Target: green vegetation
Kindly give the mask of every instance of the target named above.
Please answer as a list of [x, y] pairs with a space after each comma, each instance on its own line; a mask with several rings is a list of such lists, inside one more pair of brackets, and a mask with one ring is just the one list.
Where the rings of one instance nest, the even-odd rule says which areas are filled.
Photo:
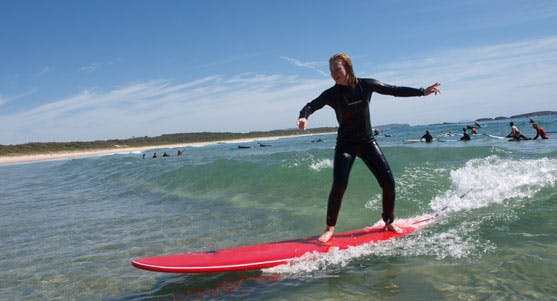
[[222, 141], [241, 139], [253, 139], [265, 137], [276, 137], [307, 134], [314, 134], [336, 132], [337, 128], [327, 127], [322, 128], [316, 128], [302, 132], [296, 129], [265, 131], [260, 131], [245, 133], [219, 132], [183, 133], [173, 134], [168, 134], [155, 137], [136, 137], [128, 139], [121, 139], [90, 141], [34, 143], [30, 143], [14, 145], [0, 145], [0, 156], [9, 156], [39, 154], [49, 153], [79, 151], [107, 149], [115, 149], [125, 147], [140, 147], [187, 143]]

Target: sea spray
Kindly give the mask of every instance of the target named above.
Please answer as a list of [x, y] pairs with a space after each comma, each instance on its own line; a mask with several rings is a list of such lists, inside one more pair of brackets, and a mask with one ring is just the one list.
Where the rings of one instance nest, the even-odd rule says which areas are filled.
[[[467, 162], [465, 166], [451, 171], [450, 176], [452, 183], [452, 188], [433, 200], [431, 205], [432, 209], [437, 210], [448, 207], [447, 211], [457, 211], [481, 208], [494, 204], [498, 204], [510, 199], [523, 199], [530, 198], [546, 186], [555, 187], [557, 176], [557, 159], [542, 158], [538, 159], [503, 159], [497, 156], [490, 156], [485, 158], [473, 159]], [[464, 193], [464, 197], [460, 197]]]

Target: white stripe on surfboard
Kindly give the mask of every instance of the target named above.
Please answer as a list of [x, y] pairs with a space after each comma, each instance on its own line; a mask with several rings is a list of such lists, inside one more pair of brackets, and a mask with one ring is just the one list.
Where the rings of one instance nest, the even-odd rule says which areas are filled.
[[280, 263], [284, 262], [285, 264], [299, 257], [294, 257], [294, 258], [274, 260], [242, 264], [221, 265], [217, 266], [163, 266], [159, 265], [147, 264], [136, 261], [133, 262], [140, 266], [154, 268], [172, 270], [206, 270], [217, 269], [230, 268], [247, 267], [275, 263]]

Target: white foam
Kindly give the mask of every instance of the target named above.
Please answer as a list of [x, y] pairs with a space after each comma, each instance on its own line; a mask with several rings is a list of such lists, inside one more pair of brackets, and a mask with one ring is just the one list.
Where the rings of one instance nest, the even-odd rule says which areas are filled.
[[[396, 219], [399, 226], [415, 226], [416, 220], [425, 219], [426, 223], [442, 220], [441, 224], [447, 223], [445, 218], [457, 212], [476, 209], [502, 203], [506, 200], [529, 198], [545, 187], [555, 187], [557, 180], [557, 160], [545, 158], [541, 159], [502, 159], [495, 155], [486, 158], [469, 160], [463, 167], [450, 172], [452, 186], [449, 190], [433, 199], [430, 205], [436, 214], [407, 219]], [[458, 223], [439, 232], [439, 228], [431, 227], [402, 238], [367, 244], [341, 251], [336, 249], [324, 254], [316, 253], [307, 254], [292, 263], [263, 270], [269, 273], [278, 273], [295, 277], [311, 275], [334, 268], [342, 268], [355, 259], [365, 256], [388, 257], [402, 257], [431, 256], [441, 260], [448, 258], [459, 259], [482, 255], [496, 248], [492, 243], [478, 237], [482, 220], [473, 220]], [[368, 205], [375, 205], [380, 199], [380, 195], [368, 200]], [[382, 224], [379, 220], [375, 225]]]
[[506, 200], [530, 198], [544, 187], [555, 187], [557, 180], [557, 160], [545, 158], [539, 159], [502, 159], [497, 156], [492, 156], [481, 159], [473, 159], [467, 162], [464, 167], [451, 171], [450, 175], [453, 187], [448, 191], [432, 200], [431, 207], [435, 212], [445, 208], [447, 212], [454, 212], [481, 208], [502, 203]]
[[382, 204], [382, 194], [380, 193], [378, 194], [376, 194], [369, 199], [364, 206], [367, 209], [371, 209], [375, 210], [376, 208], [380, 208], [380, 207]]
[[[456, 227], [441, 233], [436, 233], [432, 230], [426, 229], [406, 237], [361, 245], [343, 250], [333, 249], [327, 253], [309, 253], [291, 263], [263, 270], [266, 273], [278, 273], [284, 276], [302, 277], [329, 270], [344, 267], [354, 260], [363, 257], [405, 257], [428, 256], [434, 257], [439, 260], [450, 258], [454, 259], [467, 258], [471, 256], [479, 256], [495, 248], [490, 241], [480, 241], [475, 235], [480, 224], [476, 222], [464, 222]], [[396, 219], [398, 224], [403, 225], [410, 222]]]
[[310, 168], [311, 169], [315, 171], [319, 171], [325, 168], [332, 168], [333, 166], [333, 160], [329, 159], [322, 159], [315, 162], [314, 162], [309, 166]]

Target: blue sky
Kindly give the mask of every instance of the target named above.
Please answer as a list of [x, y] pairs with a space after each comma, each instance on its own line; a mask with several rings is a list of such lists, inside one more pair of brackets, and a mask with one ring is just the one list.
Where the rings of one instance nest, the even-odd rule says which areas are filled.
[[[373, 125], [393, 123], [426, 124], [511, 115], [541, 110], [557, 110], [557, 103], [554, 90], [557, 85], [557, 1], [386, 1], [40, 1], [0, 0], [0, 145], [33, 142], [88, 140], [153, 136], [169, 133], [208, 131], [228, 131], [241, 132], [294, 128], [300, 108], [334, 83], [328, 73], [328, 58], [334, 53], [345, 52], [352, 56], [357, 76], [375, 78], [389, 84], [420, 87], [439, 81], [443, 94], [421, 98], [397, 98], [373, 94], [371, 112]], [[309, 127], [336, 126], [333, 110], [326, 107], [310, 117]]]

